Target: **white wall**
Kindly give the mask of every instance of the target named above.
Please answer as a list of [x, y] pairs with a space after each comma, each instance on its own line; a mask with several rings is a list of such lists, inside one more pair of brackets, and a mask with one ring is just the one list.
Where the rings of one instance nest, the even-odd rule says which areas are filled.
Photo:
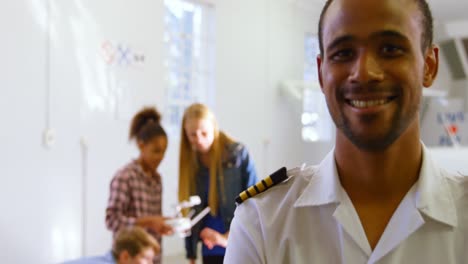
[[[2, 6], [0, 18], [0, 31], [3, 37], [0, 47], [4, 54], [0, 67], [2, 74], [0, 78], [1, 96], [0, 95], [1, 145], [0, 157], [2, 172], [1, 176], [2, 186], [0, 208], [2, 215], [0, 222], [0, 242], [2, 263], [23, 263], [56, 259], [64, 254], [75, 254], [80, 240], [80, 220], [79, 201], [79, 180], [80, 166], [79, 145], [71, 140], [59, 140], [52, 152], [44, 149], [41, 144], [43, 131], [48, 123], [53, 123], [56, 129], [63, 133], [60, 139], [79, 138], [79, 124], [72, 121], [79, 116], [74, 109], [75, 102], [64, 102], [57, 97], [72, 98], [76, 93], [66, 87], [57, 90], [49, 98], [46, 88], [47, 77], [46, 62], [46, 38], [44, 33], [45, 17], [43, 5], [23, 0], [11, 2]], [[70, 115], [71, 119], [62, 118], [52, 113], [60, 109], [62, 117]]]
[[[468, 111], [468, 79], [454, 81], [451, 77], [449, 70], [448, 65], [443, 53], [442, 52], [441, 56], [441, 62], [439, 75], [438, 79], [434, 85], [435, 87], [447, 90], [450, 97], [454, 97], [463, 98], [465, 102], [465, 111]], [[437, 24], [435, 29], [437, 38], [435, 38], [439, 41], [445, 41], [449, 39], [459, 39], [468, 37], [468, 20], [455, 20]], [[459, 53], [462, 64], [464, 64], [466, 70], [468, 70], [468, 59], [460, 48]]]
[[[84, 254], [101, 254], [109, 248], [111, 237], [104, 225], [104, 212], [110, 179], [118, 168], [135, 156], [135, 148], [127, 143], [127, 130], [130, 116], [144, 104], [154, 104], [163, 107], [164, 97], [162, 67], [162, 2], [141, 1], [130, 4], [126, 1], [36, 1], [18, 0], [2, 5], [0, 26], [4, 39], [0, 45], [5, 54], [5, 58], [0, 65], [3, 73], [0, 80], [2, 94], [0, 107], [2, 146], [0, 153], [3, 189], [0, 194], [2, 215], [0, 222], [2, 236], [0, 240], [2, 263], [52, 263]], [[112, 67], [105, 64], [101, 52], [101, 45], [106, 40], [127, 45], [146, 56], [145, 65], [133, 67]], [[42, 145], [42, 136], [47, 127], [55, 132], [55, 143], [48, 149]], [[164, 165], [161, 169], [165, 177], [174, 176], [175, 172], [168, 173]], [[47, 40], [50, 34], [49, 50]]]
[[246, 1], [226, 1], [217, 3], [216, 9], [217, 17], [217, 79], [218, 91], [217, 110], [222, 128], [245, 143], [254, 155], [259, 173], [263, 175], [269, 174], [282, 166], [298, 166], [305, 161], [315, 163], [331, 148], [331, 143], [313, 144], [301, 141], [300, 116], [285, 98], [281, 98], [279, 91], [279, 83], [284, 80], [299, 80], [303, 78], [304, 54], [304, 36], [306, 32], [315, 34], [320, 4], [314, 9], [304, 9], [290, 1], [275, 0]]
[[[140, 1], [130, 4], [126, 1], [91, 1], [82, 2], [52, 1], [51, 23], [53, 46], [51, 50], [51, 89], [66, 89], [74, 92], [76, 96], [58, 97], [67, 105], [74, 105], [75, 114], [71, 119], [69, 115], [63, 115], [60, 108], [56, 109], [57, 115], [76, 123], [78, 128], [79, 137], [70, 137], [66, 131], [57, 130], [57, 135], [67, 136], [66, 140], [77, 144], [81, 141], [81, 175], [84, 179], [83, 199], [84, 221], [82, 228], [84, 244], [81, 249], [83, 254], [89, 255], [100, 254], [110, 247], [111, 237], [104, 224], [104, 212], [107, 200], [109, 182], [115, 171], [137, 155], [135, 149], [127, 140], [129, 122], [132, 115], [144, 105], [154, 104], [163, 110], [164, 98], [162, 67], [162, 43], [161, 39], [163, 28], [161, 21], [163, 10], [162, 2]], [[133, 54], [144, 54], [145, 62], [140, 64], [131, 62], [129, 66], [124, 58], [117, 53], [113, 63], [106, 64], [102, 47], [104, 43], [110, 44], [114, 50], [120, 48]], [[169, 175], [162, 166], [164, 181]]]

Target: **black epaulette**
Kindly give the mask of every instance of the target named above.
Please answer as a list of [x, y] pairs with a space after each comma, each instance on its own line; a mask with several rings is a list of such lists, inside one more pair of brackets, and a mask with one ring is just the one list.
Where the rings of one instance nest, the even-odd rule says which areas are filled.
[[269, 176], [261, 180], [261, 181], [254, 185], [250, 187], [246, 190], [240, 193], [236, 200], [235, 200], [237, 205], [240, 205], [241, 203], [249, 198], [254, 196], [265, 191], [274, 186], [282, 182], [288, 178], [287, 171], [286, 167], [283, 167], [278, 170]]

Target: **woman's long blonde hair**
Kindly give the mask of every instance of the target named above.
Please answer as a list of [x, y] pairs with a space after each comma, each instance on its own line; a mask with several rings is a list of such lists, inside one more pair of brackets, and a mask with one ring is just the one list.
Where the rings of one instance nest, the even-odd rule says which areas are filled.
[[223, 182], [224, 178], [222, 164], [225, 146], [234, 142], [231, 138], [224, 133], [220, 131], [215, 117], [208, 107], [200, 103], [196, 103], [191, 105], [185, 110], [182, 121], [181, 134], [180, 154], [179, 161], [179, 189], [178, 196], [180, 201], [188, 200], [190, 196], [195, 194], [196, 190], [196, 181], [195, 176], [200, 166], [198, 162], [196, 151], [193, 150], [185, 131], [184, 127], [188, 119], [204, 120], [208, 120], [213, 123], [214, 131], [214, 138], [213, 143], [209, 151], [210, 160], [209, 171], [209, 181], [210, 179], [208, 198], [208, 204], [213, 215], [217, 214], [219, 202], [218, 185], [219, 182], [222, 189], [221, 191], [224, 192]]

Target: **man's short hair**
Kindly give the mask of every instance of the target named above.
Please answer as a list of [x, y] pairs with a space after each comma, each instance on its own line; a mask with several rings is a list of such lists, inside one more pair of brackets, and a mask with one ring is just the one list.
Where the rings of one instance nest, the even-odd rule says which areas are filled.
[[147, 232], [142, 228], [137, 226], [121, 228], [116, 234], [114, 240], [112, 249], [112, 253], [115, 259], [119, 259], [118, 258], [121, 252], [127, 251], [131, 257], [135, 257], [137, 255], [145, 249], [149, 247], [153, 249], [154, 253], [157, 254], [160, 252], [160, 246], [156, 239]]
[[[423, 30], [421, 38], [422, 40], [421, 44], [421, 48], [423, 52], [432, 45], [433, 39], [433, 19], [431, 11], [429, 6], [426, 0], [414, 0], [417, 4], [422, 15], [422, 19], [421, 24]], [[326, 12], [328, 8], [333, 1], [334, 0], [327, 0], [321, 12], [318, 27], [319, 46], [321, 57], [324, 53], [323, 40], [323, 24]]]

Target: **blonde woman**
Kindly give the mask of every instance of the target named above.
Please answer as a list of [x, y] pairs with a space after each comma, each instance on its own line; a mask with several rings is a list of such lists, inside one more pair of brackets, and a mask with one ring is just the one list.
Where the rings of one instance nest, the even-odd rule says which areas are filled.
[[188, 107], [185, 111], [182, 122], [179, 168], [179, 201], [187, 200], [192, 195], [199, 195], [203, 203], [195, 209], [198, 211], [209, 205], [211, 213], [192, 229], [191, 236], [187, 237], [185, 241], [188, 259], [194, 264], [197, 256], [196, 250], [198, 241], [203, 240], [202, 250], [203, 264], [223, 263], [230, 224], [234, 214], [236, 196], [242, 191], [257, 182], [257, 177], [254, 164], [246, 148], [240, 143], [235, 141], [219, 129], [214, 114], [205, 105], [197, 103]]

